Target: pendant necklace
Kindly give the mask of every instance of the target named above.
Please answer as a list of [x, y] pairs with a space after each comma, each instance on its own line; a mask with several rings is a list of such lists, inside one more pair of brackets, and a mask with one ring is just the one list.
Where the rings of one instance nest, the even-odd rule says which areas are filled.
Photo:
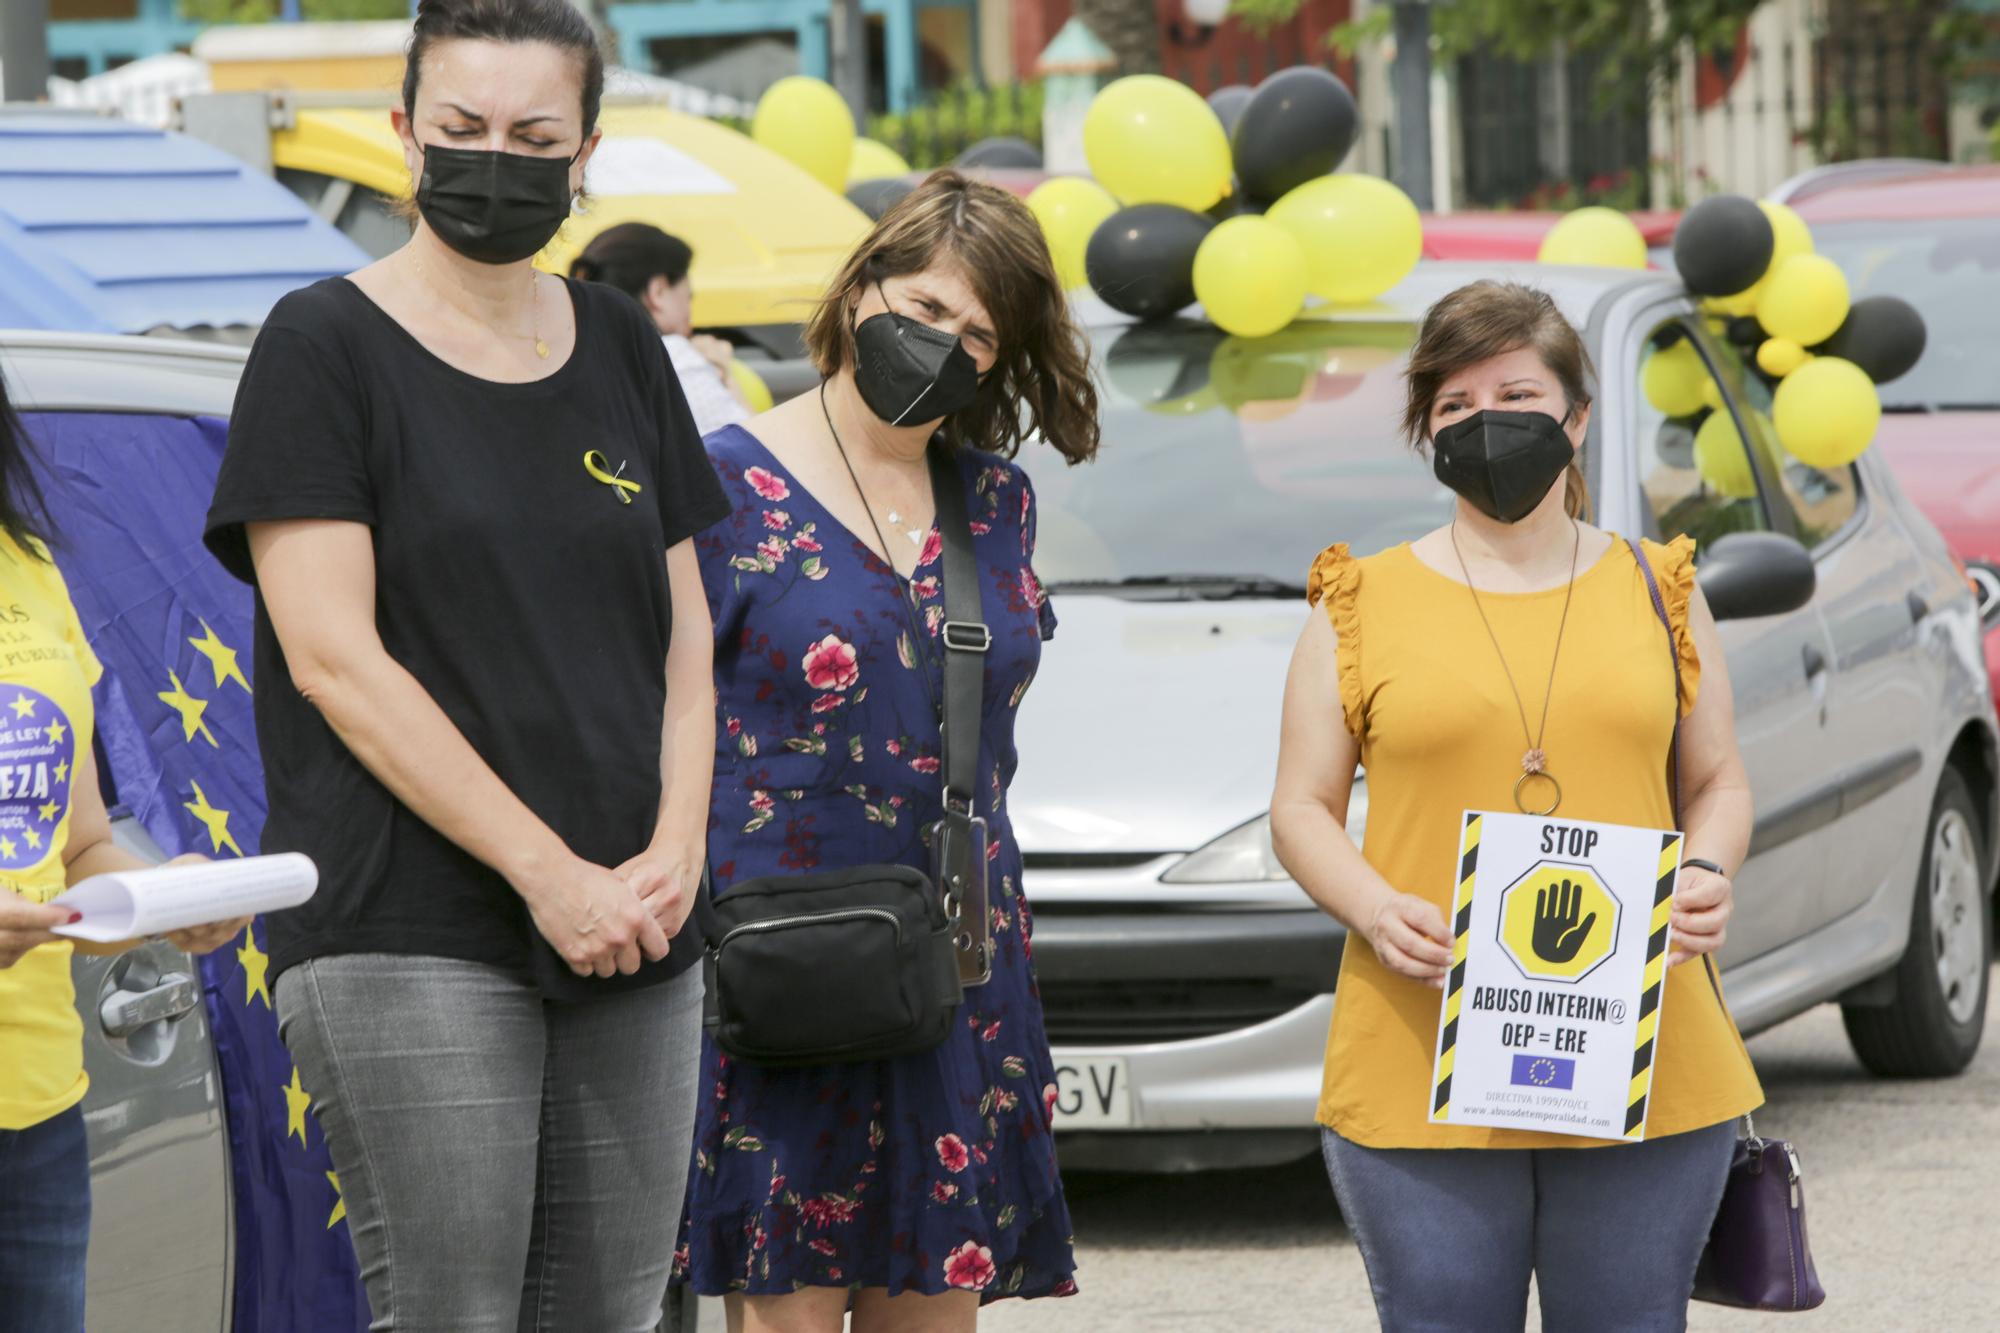
[[[1538, 817], [1552, 815], [1560, 805], [1563, 793], [1560, 783], [1548, 770], [1546, 753], [1543, 747], [1555, 677], [1576, 579], [1578, 555], [1580, 551], [1580, 526], [1572, 520], [1574, 537], [1571, 568], [1550, 667], [1539, 731], [1530, 734], [1523, 700], [1502, 648], [1484, 609], [1457, 540], [1455, 519], [1449, 531], [1455, 556], [1479, 617], [1494, 647], [1515, 700], [1527, 746], [1521, 761], [1522, 772], [1514, 786], [1514, 802], [1521, 813]], [[1553, 790], [1552, 799], [1546, 809], [1530, 810], [1523, 799], [1525, 788], [1537, 779], [1547, 782]]]
[[891, 508], [886, 514], [887, 521], [898, 527], [912, 544], [921, 547], [928, 533], [922, 528], [903, 527], [904, 521], [901, 515], [895, 510]]

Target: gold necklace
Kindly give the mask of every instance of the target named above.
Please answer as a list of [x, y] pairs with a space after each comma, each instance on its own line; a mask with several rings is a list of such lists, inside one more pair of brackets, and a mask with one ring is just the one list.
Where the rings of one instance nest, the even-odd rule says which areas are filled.
[[[530, 268], [531, 305], [531, 333], [525, 334], [503, 331], [507, 337], [530, 339], [537, 357], [546, 361], [551, 352], [540, 331], [540, 271]], [[480, 322], [478, 318], [468, 313], [464, 308], [444, 294], [438, 286], [430, 282], [427, 271], [412, 249], [408, 250], [410, 263], [425, 286], [460, 314], [475, 324]]]
[[[1522, 758], [1522, 773], [1515, 783], [1513, 795], [1516, 806], [1522, 813], [1539, 817], [1551, 815], [1559, 808], [1563, 795], [1560, 783], [1548, 770], [1544, 742], [1555, 677], [1575, 584], [1580, 543], [1580, 526], [1572, 519], [1574, 537], [1571, 568], [1549, 674], [1543, 709], [1538, 732], [1530, 734], [1522, 697], [1497, 637], [1486, 614], [1456, 538], [1456, 519], [1449, 529], [1450, 540], [1466, 586], [1499, 659], [1517, 706], [1527, 747]], [[1523, 800], [1523, 789], [1536, 778], [1544, 779], [1553, 789], [1553, 799], [1546, 809], [1530, 810]]]

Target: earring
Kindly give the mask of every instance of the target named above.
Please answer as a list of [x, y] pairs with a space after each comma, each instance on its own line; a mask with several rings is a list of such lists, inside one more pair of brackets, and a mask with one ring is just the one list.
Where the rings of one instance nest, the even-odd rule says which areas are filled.
[[573, 216], [582, 216], [587, 212], [582, 191], [575, 191], [572, 195], [570, 210]]

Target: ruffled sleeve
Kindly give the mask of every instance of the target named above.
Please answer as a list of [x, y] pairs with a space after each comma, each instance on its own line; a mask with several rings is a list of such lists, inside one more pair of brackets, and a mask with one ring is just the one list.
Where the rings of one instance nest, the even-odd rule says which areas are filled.
[[1679, 707], [1681, 716], [1685, 717], [1693, 710], [1699, 691], [1701, 664], [1690, 622], [1691, 601], [1695, 585], [1695, 539], [1683, 534], [1666, 544], [1645, 543], [1671, 624], [1680, 677]]
[[1310, 569], [1307, 590], [1308, 602], [1325, 610], [1338, 636], [1337, 664], [1339, 688], [1344, 721], [1350, 733], [1358, 739], [1365, 735], [1366, 715], [1361, 669], [1362, 640], [1358, 607], [1358, 596], [1361, 568], [1344, 543], [1333, 544], [1320, 553]]

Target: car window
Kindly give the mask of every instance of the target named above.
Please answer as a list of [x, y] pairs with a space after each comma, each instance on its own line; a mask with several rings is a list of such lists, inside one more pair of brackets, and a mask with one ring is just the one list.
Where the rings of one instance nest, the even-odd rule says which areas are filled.
[[[1771, 524], [1757, 493], [1747, 450], [1726, 413], [1717, 420], [1721, 398], [1708, 348], [1699, 343], [1679, 320], [1669, 320], [1658, 326], [1644, 343], [1640, 356], [1638, 442], [1643, 493], [1664, 539], [1691, 534], [1702, 548], [1728, 533], [1769, 530]], [[1724, 365], [1722, 379], [1733, 378]]]
[[1102, 451], [1089, 467], [1067, 468], [1052, 449], [1028, 448], [1020, 455], [1035, 484], [1038, 504], [1037, 571], [1050, 585], [1171, 584], [1177, 579], [1247, 579], [1302, 586], [1314, 556], [1329, 542], [1345, 541], [1361, 556], [1422, 535], [1449, 520], [1453, 497], [1435, 478], [1426, 459], [1402, 441], [1403, 367], [1416, 330], [1407, 322], [1305, 319], [1270, 337], [1240, 340], [1186, 320], [1092, 330], [1101, 382]]
[[1881, 395], [1886, 410], [1991, 410], [2000, 400], [1993, 369], [2000, 361], [2000, 323], [1993, 316], [2000, 303], [2000, 230], [1989, 215], [1977, 218], [1939, 218], [1917, 223], [1905, 221], [1855, 221], [1812, 224], [1815, 248], [1843, 268], [1855, 300], [1882, 294], [1900, 296], [1919, 309], [1929, 330], [1924, 352], [1912, 370], [1882, 386]]
[[1853, 466], [1830, 469], [1817, 469], [1794, 458], [1779, 445], [1772, 417], [1773, 392], [1766, 382], [1749, 368], [1742, 354], [1731, 344], [1719, 338], [1712, 343], [1713, 354], [1725, 364], [1725, 382], [1740, 385], [1739, 404], [1748, 407], [1752, 431], [1762, 437], [1763, 456], [1775, 462], [1780, 494], [1772, 499], [1787, 506], [1796, 525], [1798, 539], [1811, 551], [1843, 531], [1858, 509], [1858, 473]]

